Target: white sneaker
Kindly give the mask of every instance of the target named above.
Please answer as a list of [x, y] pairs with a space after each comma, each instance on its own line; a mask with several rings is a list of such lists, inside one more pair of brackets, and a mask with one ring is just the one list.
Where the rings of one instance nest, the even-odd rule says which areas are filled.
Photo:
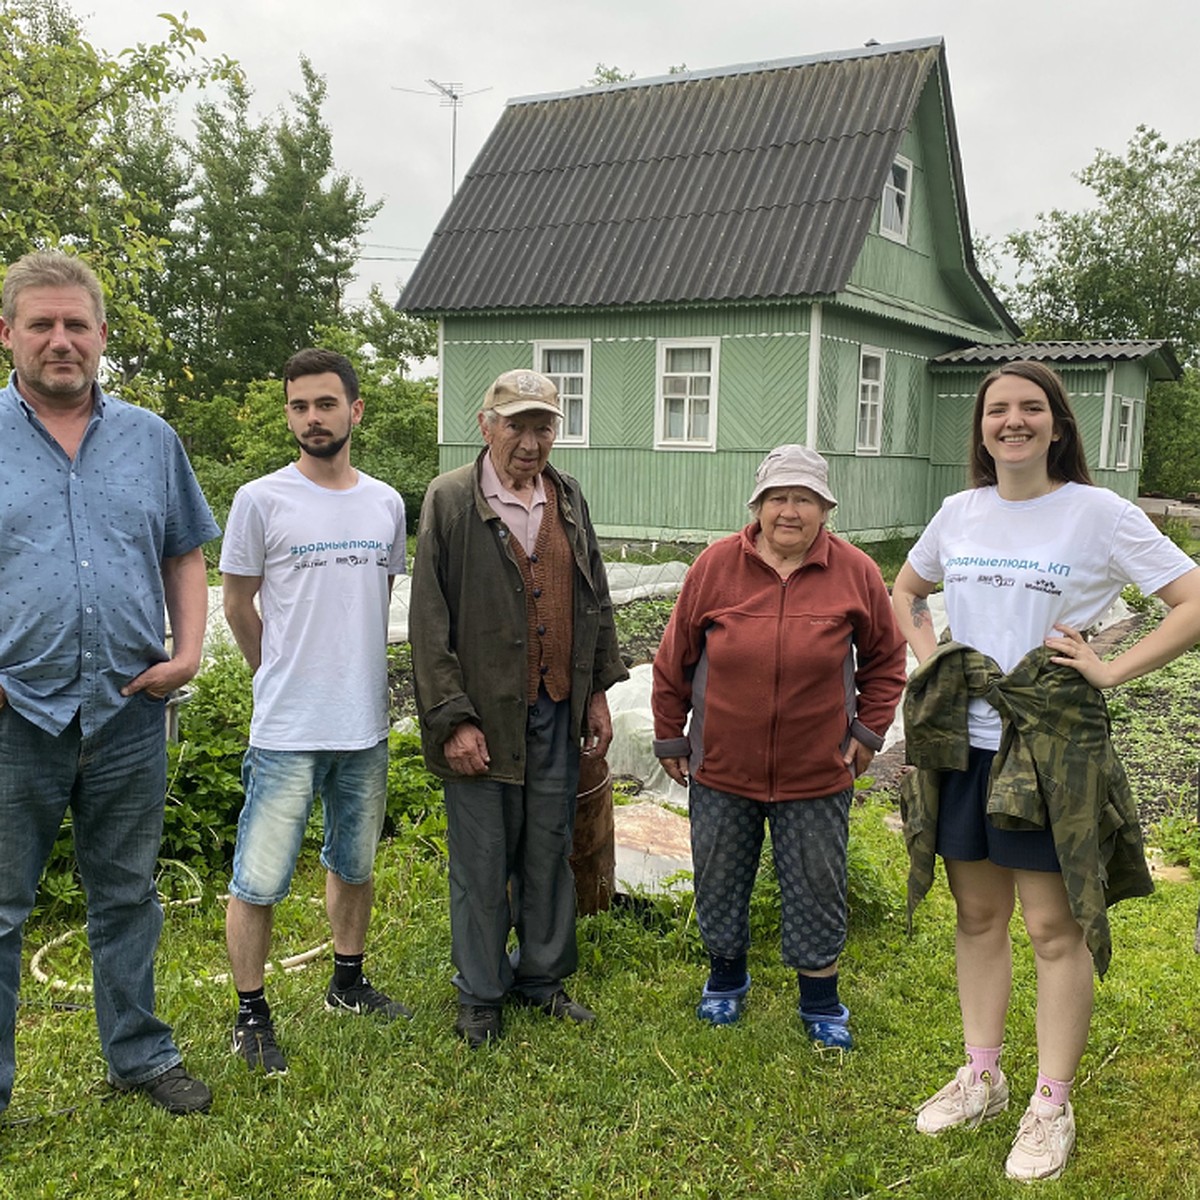
[[1069, 1101], [1063, 1106], [1053, 1105], [1035, 1096], [1023, 1116], [1006, 1164], [1006, 1173], [1009, 1178], [1025, 1181], [1057, 1179], [1063, 1172], [1076, 1141], [1074, 1115]]
[[977, 1080], [973, 1066], [965, 1065], [958, 1070], [953, 1080], [917, 1108], [917, 1131], [930, 1135], [935, 1135], [947, 1129], [963, 1125], [975, 1126], [998, 1115], [1007, 1108], [1009, 1101], [1008, 1085], [1002, 1073], [998, 1072], [994, 1079], [989, 1071]]

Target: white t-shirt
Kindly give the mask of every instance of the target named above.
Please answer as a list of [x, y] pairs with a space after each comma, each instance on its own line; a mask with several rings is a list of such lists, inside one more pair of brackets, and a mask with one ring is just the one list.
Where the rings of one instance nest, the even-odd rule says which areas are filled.
[[390, 576], [404, 572], [406, 527], [403, 500], [394, 489], [360, 471], [354, 488], [331, 490], [311, 482], [293, 464], [238, 489], [225, 528], [220, 570], [231, 575], [263, 578], [258, 600], [263, 622], [262, 663], [254, 678], [250, 745], [267, 750], [355, 750], [374, 746], [388, 734], [388, 707], [386, 647]]
[[[909, 565], [926, 581], [943, 582], [947, 616], [952, 637], [991, 656], [1005, 673], [1012, 670], [1024, 655], [1054, 634], [1057, 622], [1082, 630], [1100, 618], [1126, 584], [1134, 583], [1146, 594], [1154, 593], [1197, 565], [1158, 530], [1139, 508], [1106, 488], [1069, 483], [1046, 495], [1026, 501], [1003, 501], [995, 486], [972, 489], [947, 497], [908, 556]], [[999, 747], [1000, 721], [995, 709], [980, 699], [970, 707], [970, 742], [989, 750]]]

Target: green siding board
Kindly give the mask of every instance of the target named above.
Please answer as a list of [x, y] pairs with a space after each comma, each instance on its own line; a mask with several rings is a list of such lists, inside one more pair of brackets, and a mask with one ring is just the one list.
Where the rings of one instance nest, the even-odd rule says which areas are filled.
[[1114, 389], [1116, 394], [1129, 398], [1144, 401], [1147, 395], [1149, 379], [1145, 363], [1140, 361], [1123, 361], [1113, 364], [1114, 374]]
[[917, 459], [839, 456], [830, 460], [831, 488], [840, 502], [831, 519], [834, 528], [856, 534], [866, 530], [913, 529], [923, 527], [927, 520], [925, 489], [926, 463]]
[[944, 497], [966, 489], [969, 485], [968, 473], [964, 457], [958, 464], [948, 464], [931, 467], [929, 492], [930, 500], [927, 508], [928, 514], [926, 521], [938, 510]]
[[[443, 345], [443, 435], [446, 442], [475, 442], [475, 414], [487, 384], [504, 370], [532, 365], [534, 341], [589, 339], [592, 344], [592, 398], [589, 441], [592, 446], [649, 446], [653, 444], [656, 346], [659, 338], [721, 336], [721, 360], [718, 408], [718, 445], [722, 448], [756, 448], [762, 445], [764, 429], [796, 430], [791, 440], [803, 440], [807, 371], [807, 332], [811, 313], [806, 303], [626, 313], [594, 312], [545, 316], [446, 318]], [[725, 419], [726, 389], [732, 408], [728, 428]]]
[[719, 450], [747, 450], [760, 452], [780, 443], [805, 441], [805, 418], [807, 383], [807, 339], [775, 337], [734, 339], [723, 342], [721, 350], [717, 442]]
[[911, 124], [903, 138], [898, 152], [914, 164], [907, 243], [901, 244], [880, 235], [878, 206], [860, 256], [851, 272], [849, 283], [881, 297], [895, 297], [956, 321], [991, 331], [998, 340], [1009, 335], [966, 271], [964, 239], [956, 198], [941, 83], [937, 73], [930, 73]]
[[[746, 520], [745, 500], [760, 456], [774, 444], [807, 440], [810, 305], [797, 303], [644, 310], [449, 317], [444, 322], [441, 469], [470, 461], [482, 445], [474, 416], [486, 385], [503, 370], [533, 364], [533, 342], [588, 339], [591, 344], [591, 403], [588, 447], [556, 446], [553, 461], [582, 480], [600, 534], [611, 538], [705, 540], [738, 528]], [[988, 366], [929, 371], [928, 361], [962, 343], [939, 328], [923, 329], [904, 316], [869, 311], [851, 297], [824, 299], [818, 380], [817, 447], [830, 459], [831, 485], [841, 501], [832, 523], [841, 532], [866, 538], [895, 530], [919, 532], [947, 495], [967, 486], [966, 460], [975, 392]], [[940, 195], [938, 180], [948, 169], [943, 146], [931, 150], [927, 132], [906, 137], [901, 152], [914, 161], [915, 181], [911, 248], [871, 235], [859, 267], [863, 287], [894, 291], [921, 305], [949, 304], [957, 320], [978, 320], [1002, 334], [977, 297], [958, 300], [954, 285], [963, 263], [939, 272], [936, 255], [958, 253], [944, 218], [956, 212], [947, 178]], [[716, 452], [653, 450], [657, 338], [721, 337]], [[1060, 369], [1074, 405], [1093, 477], [1125, 497], [1136, 497], [1140, 473], [1099, 468], [1108, 364], [1068, 364]], [[882, 454], [855, 454], [859, 354], [865, 344], [886, 352]], [[1134, 450], [1140, 456], [1146, 386], [1144, 363], [1115, 363], [1107, 443], [1114, 453], [1120, 396], [1135, 399]]]
[[[806, 332], [809, 326], [809, 306], [806, 301], [772, 304], [710, 305], [687, 308], [616, 311], [603, 309], [535, 314], [445, 317], [443, 338], [447, 346], [457, 347], [475, 342], [504, 344], [520, 354], [524, 346], [531, 346], [535, 340], [590, 338], [597, 341], [607, 339], [707, 336], [748, 336], [783, 332]], [[516, 365], [528, 366], [532, 360], [528, 357]]]
[[645, 447], [652, 444], [654, 435], [655, 347], [653, 342], [618, 343], [602, 342], [592, 344], [592, 422], [591, 445], [595, 447]]
[[1138, 471], [1092, 470], [1093, 483], [1109, 488], [1124, 498], [1135, 501], [1139, 493], [1140, 474]]
[[932, 464], [939, 466], [965, 463], [969, 450], [970, 425], [974, 407], [974, 398], [981, 375], [977, 372], [939, 373], [936, 377], [936, 395], [932, 410], [932, 424], [929, 455]]

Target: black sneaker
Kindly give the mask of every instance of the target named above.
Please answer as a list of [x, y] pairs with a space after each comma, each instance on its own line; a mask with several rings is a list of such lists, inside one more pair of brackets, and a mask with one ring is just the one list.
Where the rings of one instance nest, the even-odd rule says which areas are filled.
[[191, 1076], [180, 1062], [152, 1079], [131, 1088], [120, 1089], [141, 1091], [155, 1105], [174, 1115], [182, 1115], [205, 1112], [210, 1108], [212, 1101], [212, 1092], [202, 1081]]
[[267, 1075], [285, 1075], [288, 1070], [286, 1060], [276, 1041], [273, 1025], [270, 1019], [255, 1015], [235, 1024], [232, 1033], [232, 1052], [244, 1060], [251, 1071], [260, 1070]]
[[389, 1021], [399, 1018], [411, 1019], [414, 1015], [410, 1009], [373, 987], [365, 977], [361, 977], [358, 983], [345, 990], [339, 990], [331, 983], [325, 999], [325, 1006], [327, 1011], [360, 1015], [378, 1015]]
[[466, 1041], [472, 1049], [477, 1049], [489, 1042], [498, 1040], [502, 1033], [501, 1009], [495, 1006], [460, 1003], [455, 1028], [456, 1033]]
[[593, 1023], [596, 1019], [595, 1013], [570, 997], [562, 987], [546, 999], [538, 999], [516, 992], [513, 997], [518, 1005], [526, 1007], [536, 1007], [545, 1014], [557, 1019], [567, 1019], [579, 1025]]

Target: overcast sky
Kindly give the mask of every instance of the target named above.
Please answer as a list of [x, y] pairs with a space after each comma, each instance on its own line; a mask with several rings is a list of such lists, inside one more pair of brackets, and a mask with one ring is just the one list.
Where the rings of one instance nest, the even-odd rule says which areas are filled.
[[338, 168], [361, 181], [369, 198], [385, 201], [367, 234], [352, 301], [364, 298], [370, 282], [380, 282], [389, 298], [410, 275], [450, 196], [452, 116], [427, 81], [458, 85], [464, 96], [457, 122], [457, 175], [460, 182], [509, 98], [585, 86], [599, 62], [645, 78], [665, 74], [673, 64], [702, 69], [855, 48], [872, 38], [883, 43], [944, 36], [973, 231], [997, 238], [1032, 225], [1041, 210], [1083, 207], [1089, 194], [1071, 178], [1101, 148], [1120, 154], [1140, 123], [1156, 128], [1171, 142], [1200, 137], [1199, 6], [1195, 0], [1011, 0], [1005, 5], [968, 0], [658, 0], [426, 0], [402, 4], [392, 0], [179, 0], [70, 0], [94, 43], [109, 52], [163, 36], [157, 11], [183, 11], [207, 35], [207, 51], [239, 60], [253, 89], [258, 115], [268, 115], [300, 84], [298, 57], [305, 53], [329, 83], [326, 107]]

